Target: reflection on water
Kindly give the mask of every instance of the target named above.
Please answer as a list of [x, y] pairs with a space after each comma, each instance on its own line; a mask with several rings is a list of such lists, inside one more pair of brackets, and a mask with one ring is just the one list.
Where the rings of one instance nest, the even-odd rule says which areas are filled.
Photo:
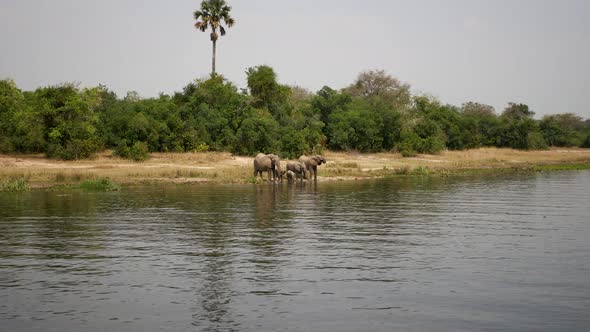
[[139, 187], [113, 193], [57, 192], [0, 193], [0, 331], [116, 330], [121, 331], [174, 330], [225, 331], [287, 330], [291, 331], [492, 330], [589, 330], [590, 320], [586, 312], [590, 305], [590, 206], [590, 172], [573, 172], [463, 178], [407, 178], [363, 182]]

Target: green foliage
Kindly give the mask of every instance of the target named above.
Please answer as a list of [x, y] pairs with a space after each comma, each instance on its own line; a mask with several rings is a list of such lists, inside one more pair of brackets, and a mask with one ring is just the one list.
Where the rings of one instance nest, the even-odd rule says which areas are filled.
[[410, 132], [405, 135], [404, 136], [400, 143], [397, 145], [397, 149], [402, 156], [405, 157], [413, 157], [417, 155], [416, 149], [415, 147], [419, 145], [419, 137], [414, 133]]
[[440, 127], [439, 123], [424, 116], [422, 118], [416, 119], [413, 127], [409, 126], [403, 129], [400, 136], [400, 142], [397, 146], [397, 150], [405, 157], [409, 157], [419, 153], [435, 154], [445, 149], [445, 136], [443, 131]]
[[412, 170], [411, 173], [413, 175], [423, 176], [427, 176], [431, 173], [429, 168], [426, 166], [418, 166], [418, 167]]
[[13, 142], [12, 142], [15, 129], [14, 124], [15, 113], [19, 112], [24, 107], [24, 97], [13, 81], [9, 80], [2, 80], [0, 83], [0, 119], [2, 119], [0, 122], [0, 152], [13, 152], [15, 148]]
[[534, 120], [527, 117], [517, 119], [511, 118], [503, 118], [499, 132], [499, 146], [508, 147], [516, 149], [544, 149], [547, 145], [539, 131], [539, 126]]
[[533, 131], [528, 133], [527, 138], [527, 149], [532, 150], [541, 150], [549, 148], [546, 142], [540, 132], [536, 131]]
[[[26, 124], [29, 120], [36, 134], [32, 139], [42, 141], [46, 142], [45, 151], [49, 157], [68, 160], [90, 158], [101, 146], [96, 126], [99, 119], [94, 109], [100, 104], [100, 98], [96, 89], [79, 90], [75, 84], [63, 84], [63, 85], [41, 88], [36, 90], [32, 96], [31, 100], [34, 110], [33, 118], [27, 117], [22, 118]], [[32, 138], [24, 136], [26, 141]], [[26, 131], [26, 127], [18, 129]], [[42, 134], [42, 139], [36, 135]]]
[[210, 147], [210, 146], [204, 143], [200, 143], [191, 151], [193, 152], [197, 152], [197, 153], [201, 152], [205, 152], [209, 151]]
[[41, 127], [40, 118], [34, 114], [29, 104], [28, 98], [21, 91], [12, 80], [0, 80], [0, 152], [4, 153], [17, 152], [41, 152], [46, 143], [43, 137], [43, 128]]
[[22, 178], [17, 178], [15, 179], [10, 179], [3, 182], [0, 182], [0, 191], [15, 192], [29, 191], [30, 189], [29, 185], [26, 179]]
[[585, 124], [582, 118], [572, 113], [566, 113], [564, 114], [560, 114], [545, 116], [539, 124], [540, 131], [547, 144], [553, 146], [560, 146], [564, 147], [575, 146], [582, 146], [584, 142], [585, 136], [584, 132]]
[[118, 191], [122, 188], [120, 185], [108, 178], [96, 178], [98, 179], [86, 180], [79, 184], [79, 188], [82, 189], [92, 191]]
[[328, 131], [330, 139], [329, 144], [330, 148], [337, 150], [357, 150], [363, 152], [372, 152], [382, 150], [383, 138], [382, 134], [383, 124], [383, 120], [378, 113], [374, 111], [367, 102], [357, 98], [346, 110], [333, 113], [329, 118]]
[[[316, 95], [312, 98], [311, 103], [315, 113], [320, 114], [320, 121], [326, 124], [329, 122], [329, 116], [333, 113], [346, 109], [348, 104], [351, 103], [352, 99], [350, 95], [345, 93], [341, 93], [328, 87], [329, 86], [325, 86], [318, 91]], [[324, 132], [327, 133], [327, 130]]]
[[502, 114], [502, 117], [514, 120], [519, 120], [527, 118], [532, 119], [535, 113], [529, 109], [528, 105], [520, 103], [514, 103], [510, 102]]
[[295, 130], [293, 127], [285, 127], [281, 129], [280, 137], [281, 139], [281, 155], [286, 158], [295, 159], [300, 156], [306, 152], [311, 150], [307, 144], [303, 132]]
[[137, 141], [130, 145], [129, 145], [127, 141], [123, 139], [119, 143], [114, 151], [114, 154], [121, 157], [126, 159], [130, 159], [136, 161], [144, 161], [149, 159], [149, 155], [148, 144], [144, 142]]
[[360, 73], [354, 83], [344, 90], [352, 96], [364, 98], [373, 98], [377, 97], [383, 100], [395, 108], [400, 109], [406, 106], [409, 106], [411, 98], [409, 90], [410, 86], [407, 84], [403, 84], [397, 79], [388, 74], [383, 70], [369, 70]]
[[276, 74], [272, 68], [268, 66], [262, 65], [260, 66], [248, 68], [246, 72], [247, 76], [247, 82], [252, 98], [252, 106], [256, 108], [264, 109], [268, 110], [273, 117], [279, 122], [284, 123], [291, 114], [291, 109], [288, 102], [291, 92], [289, 86], [280, 85], [277, 81]]
[[220, 74], [193, 81], [172, 96], [161, 94], [155, 98], [141, 98], [137, 92], [129, 91], [124, 98], [119, 98], [104, 86], [82, 89], [74, 84], [64, 84], [23, 92], [10, 80], [0, 80], [0, 153], [45, 153], [51, 157], [65, 159], [88, 158], [101, 149], [113, 149], [116, 155], [137, 161], [148, 159], [149, 152], [228, 151], [244, 155], [253, 155], [259, 152], [274, 153], [284, 158], [295, 158], [300, 155], [320, 153], [324, 149], [367, 152], [396, 150], [406, 157], [422, 153], [437, 153], [445, 149], [456, 150], [486, 146], [509, 147], [519, 149], [542, 149], [548, 146], [590, 146], [590, 121], [570, 113], [547, 116], [540, 121], [533, 119], [534, 113], [527, 105], [510, 103], [499, 117], [491, 106], [473, 102], [465, 103], [460, 107], [444, 104], [432, 97], [409, 95], [409, 87], [382, 71], [362, 72], [350, 86], [339, 91], [325, 86], [314, 94], [297, 86], [287, 86], [279, 83], [275, 72], [270, 66], [257, 66], [247, 69], [248, 90], [240, 90]]
[[471, 143], [465, 146], [467, 147], [498, 146], [498, 139], [500, 124], [500, 120], [496, 115], [493, 107], [492, 106], [471, 102], [463, 104], [461, 112], [463, 123], [466, 130], [465, 134]]
[[263, 110], [258, 110], [253, 114], [244, 120], [241, 125], [236, 134], [236, 141], [233, 150], [234, 153], [245, 155], [253, 155], [259, 152], [268, 153], [279, 151], [281, 150], [280, 127], [277, 121], [267, 112]]
[[404, 157], [410, 157], [414, 156], [418, 153], [435, 154], [443, 150], [445, 147], [443, 139], [439, 134], [429, 135], [423, 137], [414, 131], [410, 131], [404, 130], [402, 134], [402, 141], [398, 144], [397, 149]]

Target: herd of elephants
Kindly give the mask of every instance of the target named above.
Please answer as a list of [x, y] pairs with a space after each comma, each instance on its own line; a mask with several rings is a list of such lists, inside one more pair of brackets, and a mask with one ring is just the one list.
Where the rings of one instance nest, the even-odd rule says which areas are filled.
[[321, 155], [307, 156], [303, 155], [296, 161], [288, 161], [285, 169], [281, 169], [280, 158], [276, 155], [259, 153], [254, 160], [254, 177], [258, 176], [262, 177], [263, 172], [267, 172], [269, 181], [273, 181], [277, 180], [282, 181], [285, 176], [290, 183], [298, 179], [302, 182], [304, 178], [311, 180], [317, 181], [317, 167], [322, 164], [326, 163], [326, 159]]

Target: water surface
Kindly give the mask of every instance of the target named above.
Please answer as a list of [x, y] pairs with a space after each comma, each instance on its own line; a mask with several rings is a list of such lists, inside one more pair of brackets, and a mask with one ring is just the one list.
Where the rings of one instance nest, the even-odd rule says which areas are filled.
[[462, 178], [408, 178], [359, 182], [325, 183], [298, 185], [195, 185], [136, 187], [113, 193], [59, 192], [0, 193], [0, 331], [334, 331], [562, 331], [590, 331], [590, 171], [575, 171]]

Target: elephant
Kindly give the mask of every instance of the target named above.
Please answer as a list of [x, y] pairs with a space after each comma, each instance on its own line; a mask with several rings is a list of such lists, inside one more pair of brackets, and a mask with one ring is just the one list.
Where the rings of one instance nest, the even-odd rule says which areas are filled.
[[[282, 182], [284, 177], [288, 171], [286, 170], [280, 170], [278, 173], [278, 177], [281, 182]], [[288, 174], [287, 175], [288, 177]]]
[[283, 176], [285, 172], [281, 169], [280, 160], [280, 159], [277, 155], [271, 154], [270, 154], [265, 155], [271, 158], [271, 159], [274, 163], [276, 167], [275, 168], [273, 174], [275, 179], [278, 178], [282, 183]]
[[296, 175], [293, 171], [289, 170], [286, 171], [287, 177], [287, 179], [289, 183], [292, 183], [295, 179]]
[[298, 161], [292, 162], [294, 161], [289, 161], [291, 162], [288, 162], [286, 167], [288, 172], [289, 171], [290, 171], [297, 177], [302, 181], [305, 176], [306, 179], [306, 168], [304, 164]]
[[326, 163], [326, 159], [322, 156], [321, 155], [307, 156], [303, 155], [299, 158], [299, 162], [305, 165], [306, 169], [310, 174], [309, 173], [309, 177], [310, 181], [313, 174], [314, 180], [315, 181], [317, 181], [317, 166], [322, 165], [320, 164]]
[[278, 176], [279, 172], [277, 169], [277, 160], [268, 155], [262, 154], [264, 153], [260, 153], [256, 155], [253, 163], [254, 167], [254, 177], [260, 175], [260, 178], [262, 178], [262, 173], [267, 171], [268, 177], [268, 181], [274, 180]]

